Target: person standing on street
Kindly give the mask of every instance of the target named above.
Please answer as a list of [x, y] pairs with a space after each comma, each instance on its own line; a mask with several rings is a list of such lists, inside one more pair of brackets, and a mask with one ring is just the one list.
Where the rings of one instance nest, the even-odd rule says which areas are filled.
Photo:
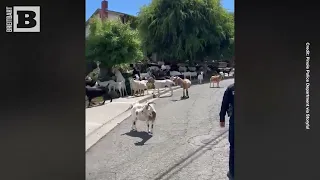
[[135, 80], [141, 80], [140, 72], [137, 68], [137, 67], [132, 64], [130, 64], [130, 66], [133, 70], [133, 74], [132, 74], [134, 79], [135, 78], [136, 78], [137, 75], [139, 77]]
[[234, 87], [234, 83], [233, 83], [225, 90], [222, 102], [220, 113], [220, 127], [225, 127], [225, 116], [227, 112], [229, 117], [229, 141], [230, 145], [229, 160], [229, 171], [227, 175], [228, 176], [230, 180], [233, 180], [234, 178], [234, 91], [235, 91]]

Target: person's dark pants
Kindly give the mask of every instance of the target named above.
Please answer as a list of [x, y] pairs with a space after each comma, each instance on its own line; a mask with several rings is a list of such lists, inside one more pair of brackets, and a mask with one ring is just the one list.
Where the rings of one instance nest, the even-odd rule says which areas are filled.
[[229, 128], [229, 141], [230, 145], [229, 160], [229, 172], [231, 177], [234, 178], [234, 129], [232, 124]]

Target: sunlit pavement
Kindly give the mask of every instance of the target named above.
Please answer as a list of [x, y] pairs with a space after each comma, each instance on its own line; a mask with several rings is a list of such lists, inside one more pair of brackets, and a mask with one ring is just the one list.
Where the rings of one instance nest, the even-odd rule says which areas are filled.
[[[194, 85], [189, 90], [190, 99], [180, 100], [182, 90], [175, 91], [173, 96], [164, 97], [155, 101], [157, 110], [157, 119], [155, 124], [153, 137], [149, 136], [145, 133], [147, 127], [144, 122], [138, 121], [137, 126], [139, 133], [129, 134], [132, 122], [131, 119], [127, 119], [111, 131], [90, 149], [86, 152], [86, 162], [87, 180], [158, 180], [162, 179], [179, 180], [228, 180], [226, 176], [228, 169], [228, 151], [227, 128], [219, 128], [219, 112], [223, 94], [227, 86], [235, 81], [232, 79], [226, 79], [220, 83], [221, 88], [209, 88], [209, 84]], [[168, 93], [163, 96], [171, 94]]]

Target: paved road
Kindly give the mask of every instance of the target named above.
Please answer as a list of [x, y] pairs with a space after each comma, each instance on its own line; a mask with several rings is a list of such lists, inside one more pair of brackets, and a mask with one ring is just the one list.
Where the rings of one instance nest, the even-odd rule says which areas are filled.
[[182, 94], [182, 90], [175, 91], [173, 96], [161, 98], [155, 101], [158, 115], [155, 126], [153, 138], [142, 132], [146, 130], [146, 124], [138, 121], [137, 126], [139, 132], [133, 134], [129, 133], [131, 126], [131, 119], [124, 120], [121, 124], [111, 131], [86, 153], [86, 162], [87, 180], [176, 180], [227, 180], [226, 175], [228, 168], [228, 151], [227, 128], [220, 128], [218, 115], [220, 108], [223, 93], [226, 87], [233, 82], [233, 78], [220, 82], [221, 88], [209, 88], [209, 84], [197, 85], [192, 86], [189, 93], [190, 98], [186, 100], [179, 100]]

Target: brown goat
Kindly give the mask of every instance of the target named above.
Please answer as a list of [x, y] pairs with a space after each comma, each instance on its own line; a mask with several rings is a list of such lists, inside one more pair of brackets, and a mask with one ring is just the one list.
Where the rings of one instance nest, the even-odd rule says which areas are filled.
[[172, 80], [176, 85], [180, 85], [183, 89], [183, 96], [181, 97], [182, 99], [187, 98], [189, 98], [188, 89], [189, 89], [191, 85], [191, 81], [188, 79], [182, 79], [179, 77], [173, 77]]
[[[219, 84], [223, 77], [223, 76], [219, 74], [220, 75], [217, 75], [211, 76], [210, 81], [210, 88], [215, 86], [214, 85], [214, 83], [217, 83], [217, 87], [220, 87]], [[212, 84], [213, 86], [211, 86], [211, 82]]]

